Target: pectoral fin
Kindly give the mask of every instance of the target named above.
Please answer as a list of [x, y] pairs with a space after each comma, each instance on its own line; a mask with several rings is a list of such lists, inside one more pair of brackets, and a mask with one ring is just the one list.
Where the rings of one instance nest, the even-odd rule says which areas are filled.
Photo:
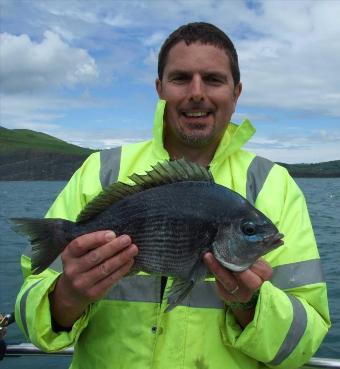
[[168, 300], [169, 304], [165, 311], [168, 312], [181, 303], [189, 294], [196, 283], [202, 281], [205, 277], [207, 273], [207, 269], [201, 258], [199, 259], [193, 268], [189, 279], [185, 280], [177, 278], [174, 281], [170, 291], [168, 295]]
[[174, 279], [174, 281], [170, 291], [168, 295], [168, 302], [169, 304], [165, 311], [165, 312], [169, 312], [170, 311], [175, 307], [182, 301], [183, 301], [188, 294], [189, 294], [192, 289], [194, 285], [194, 281], [190, 280], [188, 280]]

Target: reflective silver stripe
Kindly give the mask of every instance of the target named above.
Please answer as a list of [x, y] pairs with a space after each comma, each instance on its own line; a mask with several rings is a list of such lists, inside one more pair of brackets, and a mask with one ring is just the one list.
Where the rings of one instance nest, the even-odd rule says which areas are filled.
[[28, 326], [27, 328], [26, 309], [26, 304], [28, 295], [31, 289], [43, 280], [39, 280], [35, 283], [29, 288], [26, 291], [23, 295], [20, 302], [20, 314], [22, 323], [27, 337], [29, 337]]
[[[114, 300], [140, 302], [147, 302], [160, 303], [160, 295], [161, 277], [148, 275], [134, 275], [136, 276], [126, 277], [121, 280], [111, 289], [105, 299]], [[187, 306], [199, 308], [207, 308], [224, 309], [224, 302], [218, 297], [215, 283], [204, 281], [196, 285], [191, 292], [180, 304], [182, 306]], [[169, 298], [169, 303], [171, 302], [171, 298]]]
[[[179, 305], [184, 306], [188, 306], [198, 308], [205, 308], [222, 309], [226, 308], [224, 302], [218, 297], [216, 284], [213, 282], [204, 281], [204, 282], [198, 284], [193, 288], [191, 292]], [[169, 297], [169, 303], [171, 300]]]
[[247, 175], [246, 192], [246, 196], [247, 200], [253, 204], [255, 204], [256, 199], [262, 188], [265, 182], [270, 171], [274, 165], [274, 163], [267, 159], [259, 156], [255, 156], [248, 168]]
[[100, 152], [100, 179], [102, 187], [105, 188], [111, 184], [117, 182], [119, 173], [121, 156], [121, 147], [116, 147], [108, 150], [104, 150]]
[[310, 260], [299, 262], [278, 266], [273, 268], [273, 275], [271, 280], [272, 284], [279, 288], [284, 290], [299, 287], [304, 285], [313, 284], [324, 282], [324, 280], [321, 263], [319, 259]]
[[298, 344], [306, 329], [307, 325], [307, 314], [303, 305], [297, 298], [289, 294], [287, 294], [292, 304], [293, 308], [293, 320], [287, 335], [278, 352], [275, 358], [268, 364], [278, 365], [289, 356]]
[[128, 301], [143, 302], [160, 302], [160, 294], [161, 278], [160, 276], [142, 275], [134, 275], [122, 279], [111, 289], [105, 299], [116, 300]]

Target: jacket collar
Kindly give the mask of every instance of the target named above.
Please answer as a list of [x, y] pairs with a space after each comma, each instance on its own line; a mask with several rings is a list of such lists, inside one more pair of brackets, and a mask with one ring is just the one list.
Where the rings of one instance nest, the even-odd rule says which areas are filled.
[[[249, 120], [246, 119], [239, 125], [230, 122], [220, 142], [213, 159], [211, 165], [226, 157], [231, 155], [245, 145], [254, 134], [256, 130]], [[152, 141], [154, 152], [158, 159], [163, 160], [169, 160], [169, 155], [163, 144], [164, 126], [163, 121], [164, 111], [166, 103], [164, 100], [159, 100], [156, 109], [153, 128], [153, 139]]]

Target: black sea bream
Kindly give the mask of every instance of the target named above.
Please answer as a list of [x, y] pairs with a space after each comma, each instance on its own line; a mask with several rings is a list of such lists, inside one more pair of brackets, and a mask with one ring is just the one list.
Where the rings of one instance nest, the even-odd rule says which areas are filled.
[[195, 283], [204, 279], [207, 271], [201, 255], [210, 250], [221, 264], [232, 271], [242, 271], [247, 269], [261, 256], [281, 245], [283, 236], [269, 219], [240, 195], [229, 189], [214, 183], [213, 177], [207, 169], [199, 165], [182, 160], [159, 163], [154, 166], [153, 170], [144, 175], [135, 174], [130, 177], [134, 185], [115, 183], [101, 193], [89, 203], [79, 215], [76, 222], [59, 219], [42, 219], [20, 218], [12, 219], [16, 231], [27, 236], [32, 243], [32, 271], [35, 275], [46, 269], [63, 250], [70, 241], [81, 235], [99, 230], [112, 230], [118, 235], [129, 234], [139, 250], [131, 273], [144, 272], [176, 278], [170, 293], [174, 299], [173, 307], [186, 297]]

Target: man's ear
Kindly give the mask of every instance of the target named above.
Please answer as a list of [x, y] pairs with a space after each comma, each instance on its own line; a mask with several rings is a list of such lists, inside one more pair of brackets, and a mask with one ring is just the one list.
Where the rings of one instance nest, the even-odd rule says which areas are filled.
[[241, 95], [242, 89], [242, 84], [240, 81], [234, 88], [234, 100], [235, 106], [237, 102], [240, 95]]
[[162, 99], [162, 83], [160, 79], [158, 77], [155, 81], [155, 85], [157, 93], [160, 99]]

